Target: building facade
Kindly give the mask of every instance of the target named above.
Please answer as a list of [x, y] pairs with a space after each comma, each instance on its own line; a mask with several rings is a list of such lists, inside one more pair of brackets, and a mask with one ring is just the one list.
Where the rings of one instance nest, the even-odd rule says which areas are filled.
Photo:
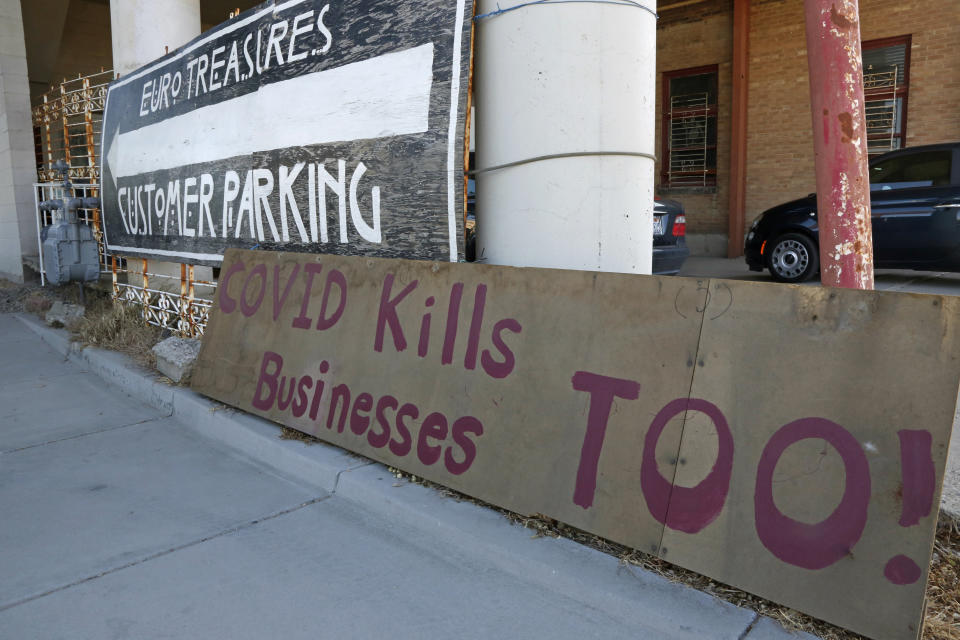
[[[694, 254], [739, 256], [745, 227], [766, 208], [815, 191], [803, 0], [671, 0], [660, 3], [657, 33], [656, 191], [660, 197], [679, 199], [686, 207], [689, 244]], [[163, 54], [227, 18], [234, 9], [245, 10], [258, 3], [247, 0], [0, 0], [0, 124], [0, 275], [17, 280], [23, 279], [23, 257], [36, 252], [36, 215], [32, 185], [37, 179], [36, 133], [30, 112], [60, 80], [106, 70], [126, 71]], [[954, 44], [960, 37], [960, 3], [956, 0], [860, 0], [870, 151], [960, 140], [960, 52]], [[172, 35], [157, 27], [169, 22], [152, 19], [159, 7], [173, 7], [177, 12], [194, 15], [195, 26], [181, 27]]]
[[[692, 0], [660, 4], [657, 37], [658, 104], [657, 121], [657, 193], [678, 200], [686, 206], [688, 231], [694, 253], [724, 255], [740, 255], [744, 226], [769, 207], [816, 191], [803, 0]], [[960, 53], [954, 44], [960, 36], [960, 3], [955, 0], [860, 0], [868, 139], [871, 154], [889, 149], [960, 140]], [[735, 133], [735, 45], [746, 46], [745, 127]], [[731, 152], [736, 142], [734, 134], [744, 138], [743, 174], [737, 177]], [[741, 205], [730, 199], [739, 179], [743, 195]], [[736, 24], [735, 10], [740, 4], [747, 21]]]

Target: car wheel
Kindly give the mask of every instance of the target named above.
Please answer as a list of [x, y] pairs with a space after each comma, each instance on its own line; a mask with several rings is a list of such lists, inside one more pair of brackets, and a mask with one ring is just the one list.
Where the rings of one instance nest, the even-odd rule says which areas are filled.
[[805, 235], [800, 233], [788, 233], [778, 237], [771, 243], [771, 247], [767, 256], [767, 265], [774, 280], [787, 283], [796, 283], [803, 282], [812, 278], [819, 268], [819, 258], [817, 248], [813, 241]]

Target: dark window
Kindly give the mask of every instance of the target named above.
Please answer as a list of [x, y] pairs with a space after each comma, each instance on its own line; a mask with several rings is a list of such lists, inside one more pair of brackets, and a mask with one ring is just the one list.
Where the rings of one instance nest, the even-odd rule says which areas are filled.
[[950, 185], [952, 150], [943, 150], [911, 154], [905, 154], [874, 163], [870, 168], [871, 190]]
[[907, 102], [909, 86], [910, 36], [863, 42], [862, 49], [868, 151], [873, 155], [905, 147], [906, 133]]
[[716, 185], [717, 146], [717, 66], [711, 66], [664, 73], [663, 88], [663, 140], [661, 185], [671, 187], [696, 187]]

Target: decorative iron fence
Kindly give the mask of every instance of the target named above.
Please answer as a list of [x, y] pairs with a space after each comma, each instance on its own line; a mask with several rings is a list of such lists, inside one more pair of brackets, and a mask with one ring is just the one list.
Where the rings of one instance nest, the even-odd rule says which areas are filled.
[[[99, 196], [100, 166], [98, 153], [101, 147], [102, 122], [108, 84], [113, 77], [113, 71], [104, 70], [98, 73], [64, 81], [50, 90], [32, 110], [38, 181], [35, 185], [37, 212], [38, 258], [35, 265], [45, 282], [40, 239], [42, 228], [54, 222], [53, 215], [39, 210], [39, 202], [63, 196], [60, 175], [52, 166], [61, 159], [68, 165], [68, 176], [81, 196]], [[194, 278], [194, 265], [180, 264], [179, 284], [176, 276], [150, 272], [146, 260], [111, 254], [106, 248], [99, 209], [83, 209], [78, 212], [80, 221], [91, 226], [98, 244], [102, 274], [111, 278], [113, 298], [117, 303], [141, 305], [145, 321], [185, 337], [198, 337], [203, 334], [212, 304], [216, 282]]]

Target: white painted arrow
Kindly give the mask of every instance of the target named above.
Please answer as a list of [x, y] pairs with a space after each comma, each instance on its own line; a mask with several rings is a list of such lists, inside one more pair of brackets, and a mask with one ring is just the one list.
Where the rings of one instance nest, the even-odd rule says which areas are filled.
[[119, 124], [114, 130], [111, 138], [110, 139], [110, 148], [107, 154], [106, 158], [107, 166], [110, 168], [114, 191], [117, 187], [117, 175], [113, 171], [113, 167], [118, 167], [118, 150], [119, 128]]
[[256, 152], [334, 142], [360, 140], [419, 133], [427, 131], [433, 70], [433, 46], [431, 42], [421, 46], [262, 86], [258, 91], [205, 107], [118, 135], [115, 131], [107, 161], [114, 179], [194, 164], [211, 162]]

